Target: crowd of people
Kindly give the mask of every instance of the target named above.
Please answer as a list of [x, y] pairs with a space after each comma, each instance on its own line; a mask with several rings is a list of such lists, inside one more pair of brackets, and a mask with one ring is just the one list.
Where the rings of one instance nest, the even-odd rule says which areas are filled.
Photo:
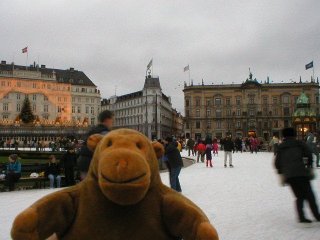
[[[182, 149], [186, 149], [189, 156], [195, 156], [197, 163], [205, 163], [208, 168], [214, 167], [213, 157], [219, 154], [219, 150], [224, 152], [224, 167], [234, 168], [232, 158], [234, 152], [246, 152], [257, 153], [267, 146], [264, 150], [273, 151], [275, 156], [275, 165], [283, 185], [289, 185], [291, 188], [296, 198], [296, 208], [299, 222], [309, 225], [312, 221], [306, 218], [303, 209], [303, 205], [304, 201], [308, 201], [312, 212], [316, 220], [320, 222], [320, 215], [313, 191], [310, 182], [314, 177], [313, 170], [313, 153], [316, 157], [316, 166], [320, 168], [320, 162], [319, 151], [320, 143], [316, 133], [309, 132], [303, 141], [297, 140], [295, 129], [291, 128], [285, 128], [282, 132], [283, 139], [274, 136], [269, 143], [264, 142], [260, 139], [254, 136], [248, 138], [244, 138], [227, 136], [222, 139], [213, 139], [209, 137], [203, 140], [196, 141], [191, 138], [186, 141], [172, 137], [168, 137], [164, 140], [157, 140], [163, 144], [165, 151], [164, 156], [159, 160], [168, 167], [170, 187], [178, 192], [182, 192], [182, 188], [180, 182], [179, 177], [181, 170], [184, 165], [181, 153]], [[65, 179], [65, 186], [71, 186], [75, 184], [75, 169], [79, 170], [79, 181], [85, 178], [89, 168], [93, 153], [86, 147], [86, 139], [80, 148], [77, 141], [73, 141], [64, 139], [59, 140], [67, 150], [58, 162], [55, 155], [50, 156], [43, 173], [44, 177], [48, 178], [50, 184], [50, 188], [61, 187], [62, 174], [64, 173]], [[21, 177], [22, 166], [18, 154], [11, 154], [8, 158], [8, 163], [3, 174], [6, 180], [9, 191], [14, 190], [15, 184]], [[88, 132], [86, 138], [91, 135], [97, 133], [105, 135], [112, 129], [113, 121], [113, 114], [109, 111], [105, 111], [99, 114], [99, 124]], [[15, 145], [17, 144], [11, 141], [4, 144]]]

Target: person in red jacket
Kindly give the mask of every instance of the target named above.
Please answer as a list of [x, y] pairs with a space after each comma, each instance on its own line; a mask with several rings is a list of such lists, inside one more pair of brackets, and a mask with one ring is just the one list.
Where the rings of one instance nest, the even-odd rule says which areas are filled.
[[204, 158], [205, 154], [206, 146], [203, 142], [203, 141], [200, 140], [198, 145], [197, 146], [197, 151], [198, 155], [197, 156], [197, 162], [199, 162], [199, 157], [201, 160], [201, 162], [204, 162]]

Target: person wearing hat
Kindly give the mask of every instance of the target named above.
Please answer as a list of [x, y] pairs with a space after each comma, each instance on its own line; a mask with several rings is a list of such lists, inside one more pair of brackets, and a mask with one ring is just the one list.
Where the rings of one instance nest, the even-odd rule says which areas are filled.
[[9, 190], [9, 191], [13, 191], [15, 187], [15, 183], [20, 179], [21, 175], [21, 164], [18, 160], [18, 155], [16, 154], [11, 154], [8, 158], [9, 162], [7, 166], [7, 170], [5, 179], [6, 179]]
[[298, 215], [299, 222], [310, 226], [312, 221], [306, 218], [304, 214], [303, 208], [304, 200], [308, 201], [309, 205], [314, 216], [317, 221], [320, 221], [320, 216], [318, 208], [313, 191], [311, 186], [310, 181], [314, 177], [312, 173], [312, 153], [308, 147], [305, 143], [296, 139], [296, 132], [294, 128], [284, 128], [282, 131], [283, 141], [278, 147], [275, 158], [275, 166], [277, 170], [281, 177], [282, 183], [283, 185], [287, 183], [291, 188], [296, 198], [296, 207]]

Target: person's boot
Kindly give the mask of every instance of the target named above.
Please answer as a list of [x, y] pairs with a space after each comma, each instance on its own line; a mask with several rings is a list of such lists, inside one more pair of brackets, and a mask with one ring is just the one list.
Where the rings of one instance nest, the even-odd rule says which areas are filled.
[[206, 167], [208, 167], [208, 159], [206, 162]]
[[224, 167], [227, 168], [227, 164], [224, 164]]
[[304, 218], [305, 219], [301, 219], [299, 222], [299, 224], [303, 227], [308, 228], [313, 226], [312, 221], [308, 219]]
[[228, 166], [231, 168], [235, 167], [231, 164]]

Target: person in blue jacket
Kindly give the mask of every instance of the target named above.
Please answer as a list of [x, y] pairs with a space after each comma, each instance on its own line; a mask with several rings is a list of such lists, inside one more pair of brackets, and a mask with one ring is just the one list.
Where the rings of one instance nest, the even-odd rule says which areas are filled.
[[21, 175], [21, 164], [18, 160], [18, 155], [16, 154], [11, 154], [8, 159], [9, 159], [9, 162], [7, 166], [7, 170], [5, 179], [6, 179], [8, 187], [9, 187], [9, 191], [13, 191], [15, 186], [15, 183], [20, 179]]

